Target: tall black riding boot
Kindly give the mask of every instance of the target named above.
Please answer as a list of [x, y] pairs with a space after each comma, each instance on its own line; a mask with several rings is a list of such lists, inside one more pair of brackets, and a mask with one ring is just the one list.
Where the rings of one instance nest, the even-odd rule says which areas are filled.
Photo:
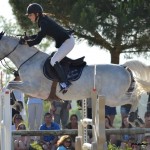
[[56, 71], [58, 76], [60, 80], [60, 86], [61, 90], [59, 91], [63, 91], [61, 92], [66, 93], [68, 89], [71, 84], [67, 79], [67, 76], [64, 71], [61, 65], [57, 62], [56, 62], [54, 66], [55, 71]]

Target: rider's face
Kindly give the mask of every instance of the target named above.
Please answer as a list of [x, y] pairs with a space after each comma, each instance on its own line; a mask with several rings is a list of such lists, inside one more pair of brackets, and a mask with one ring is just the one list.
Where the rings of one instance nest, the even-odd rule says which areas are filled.
[[28, 13], [28, 17], [31, 21], [31, 22], [35, 23], [36, 17], [37, 16], [33, 13], [29, 14]]

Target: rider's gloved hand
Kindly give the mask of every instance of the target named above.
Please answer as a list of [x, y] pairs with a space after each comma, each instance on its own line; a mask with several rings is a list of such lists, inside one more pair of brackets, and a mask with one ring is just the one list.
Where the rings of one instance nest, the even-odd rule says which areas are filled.
[[26, 40], [24, 38], [20, 38], [19, 43], [19, 44], [23, 45], [26, 44]]
[[26, 41], [30, 39], [29, 36], [24, 36], [24, 40], [26, 40]]

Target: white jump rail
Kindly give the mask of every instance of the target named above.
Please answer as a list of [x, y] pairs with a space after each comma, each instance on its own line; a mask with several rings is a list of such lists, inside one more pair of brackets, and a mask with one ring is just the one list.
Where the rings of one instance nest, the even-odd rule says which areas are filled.
[[[79, 122], [78, 131], [78, 136], [76, 137], [75, 150], [106, 150], [107, 148], [106, 144], [105, 123], [105, 97], [103, 96], [98, 96], [96, 95], [96, 91], [93, 91], [92, 98], [92, 119], [87, 118], [86, 116], [87, 110], [86, 111], [87, 106], [86, 104], [86, 100], [83, 100], [82, 103], [83, 119]], [[92, 133], [93, 137], [92, 139], [92, 143], [88, 143], [87, 129], [87, 125], [92, 125]]]
[[12, 111], [10, 103], [10, 92], [7, 88], [6, 90], [0, 92], [0, 144], [1, 150], [11, 150], [12, 135], [11, 131], [12, 117]]

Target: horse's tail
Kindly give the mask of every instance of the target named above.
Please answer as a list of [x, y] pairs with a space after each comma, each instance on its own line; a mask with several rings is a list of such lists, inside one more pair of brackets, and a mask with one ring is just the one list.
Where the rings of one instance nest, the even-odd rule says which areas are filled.
[[150, 92], [150, 66], [147, 65], [141, 62], [136, 60], [131, 60], [133, 61], [129, 61], [125, 63], [124, 64], [124, 65], [131, 69], [133, 73], [133, 75], [138, 84], [140, 88], [140, 92], [142, 90], [146, 92]]

